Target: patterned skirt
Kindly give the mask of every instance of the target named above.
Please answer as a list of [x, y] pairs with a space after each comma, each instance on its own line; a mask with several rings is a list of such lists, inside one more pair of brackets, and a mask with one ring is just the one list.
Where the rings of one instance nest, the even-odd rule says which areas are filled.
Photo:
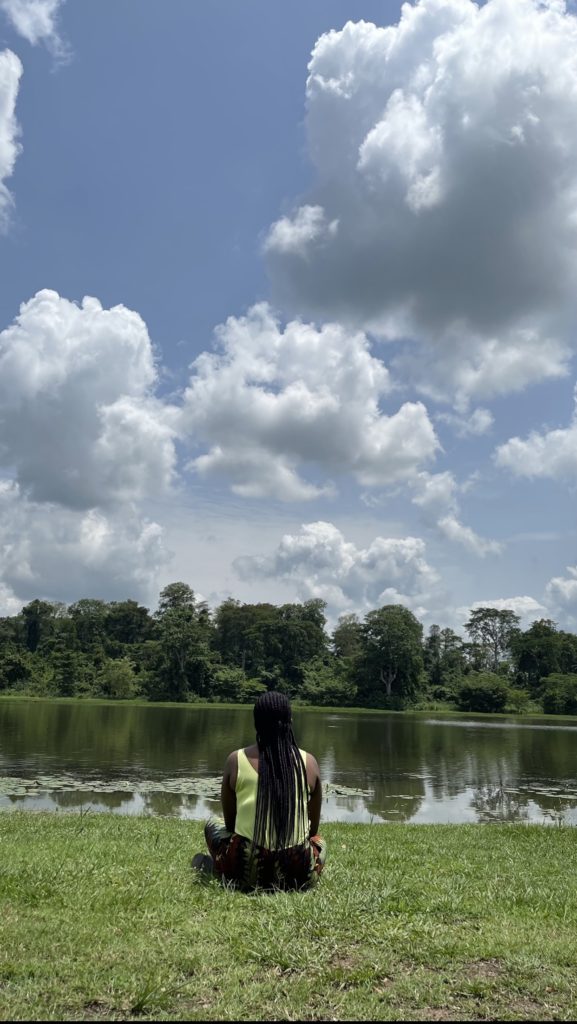
[[223, 820], [215, 817], [210, 819], [205, 826], [205, 836], [216, 874], [245, 891], [256, 889], [305, 889], [315, 884], [323, 868], [326, 857], [326, 843], [319, 835], [315, 836], [305, 843], [285, 850], [274, 851], [254, 846], [249, 839], [227, 830]]

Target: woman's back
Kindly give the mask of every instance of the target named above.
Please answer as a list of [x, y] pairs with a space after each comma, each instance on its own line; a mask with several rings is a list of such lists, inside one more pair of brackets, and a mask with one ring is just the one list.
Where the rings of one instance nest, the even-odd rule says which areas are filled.
[[[234, 787], [236, 795], [236, 818], [235, 833], [255, 842], [255, 826], [259, 780], [259, 772], [254, 763], [255, 758], [250, 759], [245, 748], [237, 750], [237, 773]], [[306, 806], [303, 802], [299, 810], [298, 804], [294, 809], [292, 829], [287, 831], [283, 842], [279, 845], [274, 831], [270, 826], [270, 820], [267, 824], [264, 836], [258, 844], [267, 849], [286, 849], [304, 843], [308, 837], [308, 816]], [[307, 773], [307, 752], [299, 748], [299, 752], [303, 766], [303, 775]]]
[[221, 789], [221, 797], [224, 819], [210, 819], [205, 828], [206, 841], [211, 855], [210, 864], [216, 874], [246, 890], [260, 887], [292, 889], [313, 885], [323, 868], [326, 847], [318, 832], [322, 799], [321, 779], [316, 759], [299, 748], [293, 733], [290, 704], [285, 695], [268, 691], [257, 700], [254, 710], [256, 744], [232, 752], [226, 760]]

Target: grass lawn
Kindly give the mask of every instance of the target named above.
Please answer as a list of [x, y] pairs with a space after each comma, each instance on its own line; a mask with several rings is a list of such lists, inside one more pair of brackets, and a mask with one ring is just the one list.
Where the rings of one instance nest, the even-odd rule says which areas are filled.
[[202, 848], [202, 825], [170, 819], [19, 813], [0, 814], [0, 1019], [41, 1020], [372, 1020], [572, 1020], [577, 1016], [577, 835], [574, 830], [518, 826], [393, 826], [327, 825], [323, 830], [329, 844], [328, 864], [317, 890], [306, 894], [242, 895], [192, 875], [189, 864], [192, 853]]

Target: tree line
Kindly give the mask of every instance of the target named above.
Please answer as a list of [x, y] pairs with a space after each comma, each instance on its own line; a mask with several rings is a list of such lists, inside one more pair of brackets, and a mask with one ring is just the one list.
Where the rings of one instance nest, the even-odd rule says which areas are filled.
[[551, 619], [540, 619], [524, 631], [515, 612], [487, 607], [473, 610], [464, 626], [465, 636], [433, 624], [425, 637], [421, 622], [403, 605], [388, 605], [369, 612], [362, 620], [355, 614], [342, 615], [335, 629], [328, 632], [324, 602], [317, 599], [289, 604], [243, 603], [230, 597], [212, 612], [184, 582], [165, 586], [154, 614], [134, 600], [110, 602], [86, 598], [68, 606], [37, 599], [24, 606], [17, 616], [0, 618], [0, 691], [33, 695], [176, 701], [250, 702], [267, 689], [279, 689], [302, 704], [400, 709], [410, 707], [448, 706], [467, 711], [538, 711], [577, 715], [577, 635], [559, 629]]

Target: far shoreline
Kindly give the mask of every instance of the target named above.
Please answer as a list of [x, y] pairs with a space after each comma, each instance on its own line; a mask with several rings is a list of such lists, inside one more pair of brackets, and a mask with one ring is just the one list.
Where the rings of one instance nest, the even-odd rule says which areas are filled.
[[[293, 700], [292, 705], [294, 712], [304, 711], [318, 713], [349, 715], [409, 716], [419, 718], [439, 717], [458, 720], [510, 720], [519, 723], [544, 720], [551, 723], [577, 722], [577, 715], [563, 715], [547, 714], [541, 711], [530, 711], [522, 713], [506, 712], [464, 712], [456, 709], [433, 706], [429, 708], [409, 708], [402, 710], [379, 708], [326, 706], [303, 704]], [[206, 700], [177, 702], [171, 701], [149, 701], [141, 698], [123, 699], [116, 699], [97, 697], [77, 697], [52, 696], [0, 692], [0, 703], [43, 703], [64, 705], [137, 707], [150, 708], [213, 709], [233, 710], [238, 709], [252, 710], [254, 703], [224, 702]]]

